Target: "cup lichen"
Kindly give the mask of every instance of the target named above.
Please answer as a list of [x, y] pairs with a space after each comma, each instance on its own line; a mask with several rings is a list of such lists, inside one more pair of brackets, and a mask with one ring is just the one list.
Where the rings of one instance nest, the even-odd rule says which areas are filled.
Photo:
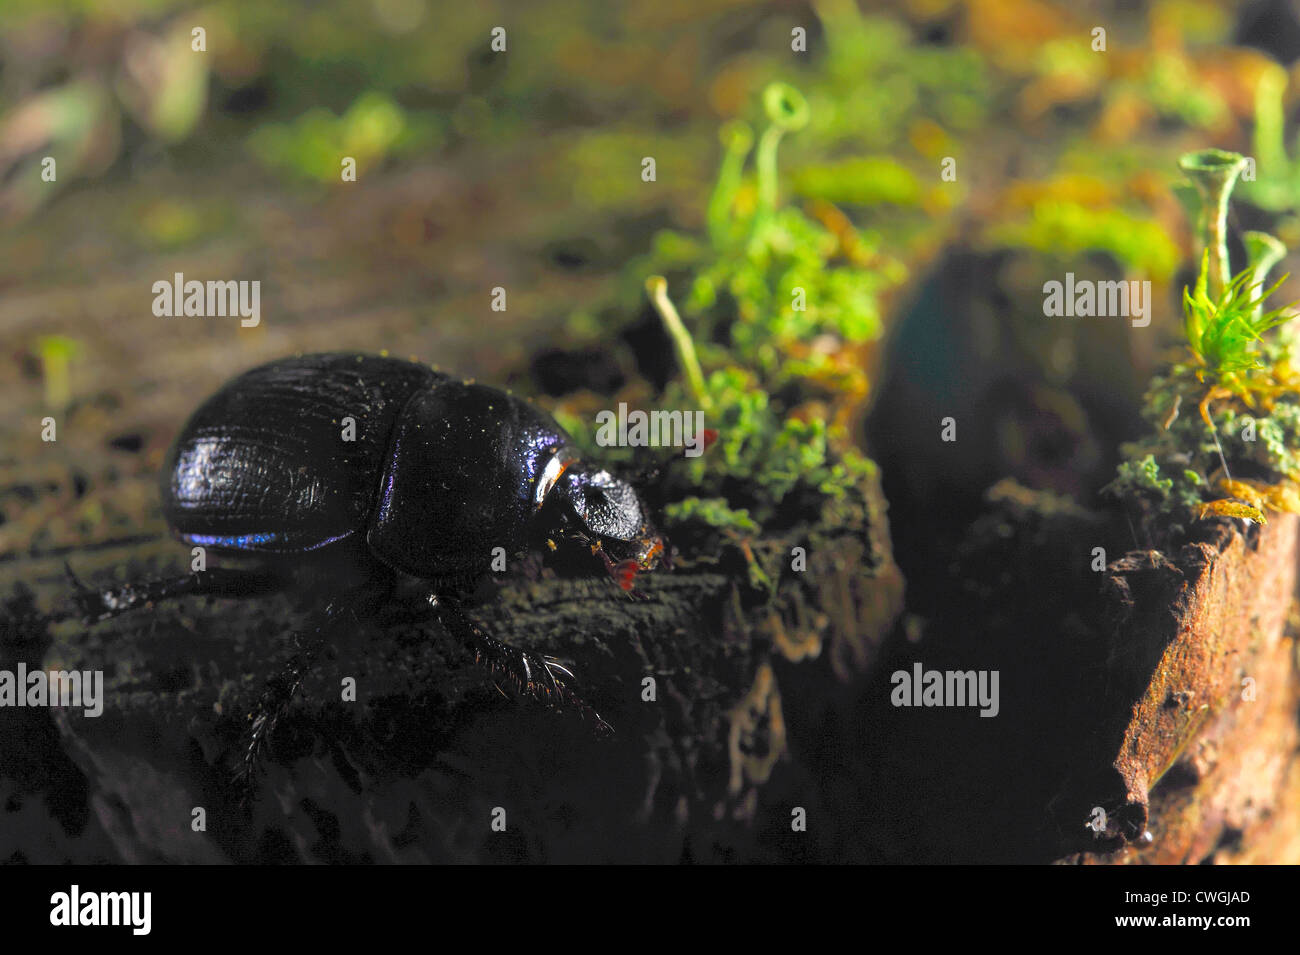
[[[732, 122], [723, 128], [721, 167], [708, 205], [706, 237], [664, 231], [656, 237], [652, 254], [632, 266], [669, 335], [681, 374], [667, 383], [656, 404], [663, 408], [703, 408], [706, 427], [719, 433], [714, 448], [681, 468], [683, 496], [665, 505], [669, 535], [745, 538], [774, 522], [786, 527], [818, 512], [821, 505], [859, 494], [863, 478], [875, 475], [875, 466], [854, 447], [849, 428], [867, 393], [866, 352], [882, 334], [880, 295], [904, 281], [905, 267], [878, 247], [878, 237], [861, 233], [841, 210], [821, 200], [800, 209], [779, 203], [777, 146], [809, 122], [809, 108], [801, 93], [785, 83], [773, 83], [761, 98], [768, 126], [757, 136], [746, 123]], [[561, 408], [556, 417], [580, 435], [583, 422], [569, 420]]]
[[1265, 310], [1262, 303], [1282, 282], [1263, 288], [1268, 273], [1286, 252], [1280, 241], [1264, 233], [1250, 233], [1242, 237], [1250, 260], [1246, 268], [1230, 278], [1226, 237], [1226, 214], [1229, 195], [1245, 161], [1238, 154], [1206, 149], [1183, 157], [1179, 165], [1193, 180], [1202, 199], [1201, 236], [1205, 247], [1195, 288], [1184, 291], [1185, 356], [1152, 380], [1141, 411], [1154, 433], [1122, 449], [1125, 455], [1115, 480], [1105, 488], [1112, 495], [1143, 500], [1150, 515], [1195, 520], [1218, 516], [1237, 517], [1264, 523], [1266, 509], [1300, 513], [1300, 375], [1294, 365], [1290, 337], [1264, 334], [1295, 317], [1289, 307]]

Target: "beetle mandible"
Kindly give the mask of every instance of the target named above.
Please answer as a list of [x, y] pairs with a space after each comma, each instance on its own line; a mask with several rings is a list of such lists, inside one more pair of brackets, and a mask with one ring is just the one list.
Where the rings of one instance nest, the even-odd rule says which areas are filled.
[[[417, 579], [434, 618], [482, 664], [534, 698], [575, 708], [605, 733], [610, 727], [568, 686], [574, 675], [555, 660], [499, 642], [476, 625], [461, 607], [489, 571], [495, 547], [517, 556], [541, 546], [582, 554], [629, 590], [634, 573], [654, 569], [664, 556], [664, 541], [652, 526], [640, 496], [630, 483], [578, 461], [571, 439], [549, 414], [501, 390], [451, 377], [420, 364], [378, 356], [331, 353], [283, 359], [256, 368], [229, 381], [193, 413], [168, 453], [162, 477], [162, 510], [170, 529], [182, 540], [223, 554], [254, 559], [255, 568], [215, 567], [180, 577], [96, 591], [78, 583], [78, 606], [85, 621], [102, 620], [154, 602], [187, 594], [249, 596], [281, 589], [296, 579], [291, 567], [311, 557], [332, 556], [358, 583], [326, 603], [306, 641], [280, 676], [270, 681], [254, 712], [240, 776], [250, 785], [268, 735], [285, 712], [333, 626], [346, 611], [373, 612], [401, 579]], [[356, 424], [351, 441], [343, 438], [346, 417]]]

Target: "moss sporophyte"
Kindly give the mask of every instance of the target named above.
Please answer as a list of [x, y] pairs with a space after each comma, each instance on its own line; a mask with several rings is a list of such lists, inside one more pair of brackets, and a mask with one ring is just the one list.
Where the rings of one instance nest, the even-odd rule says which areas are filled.
[[1265, 309], [1264, 302], [1285, 279], [1265, 288], [1267, 274], [1286, 252], [1279, 241], [1264, 233], [1246, 233], [1242, 238], [1250, 262], [1235, 277], [1229, 271], [1226, 230], [1227, 199], [1246, 161], [1241, 156], [1215, 149], [1186, 154], [1179, 163], [1195, 184], [1203, 202], [1200, 229], [1205, 247], [1194, 288], [1183, 290], [1185, 349], [1182, 358], [1153, 380], [1144, 398], [1143, 416], [1153, 428], [1153, 434], [1123, 448], [1125, 458], [1107, 492], [1141, 499], [1156, 514], [1183, 519], [1228, 516], [1264, 523], [1266, 510], [1300, 513], [1300, 376], [1294, 364], [1293, 340], [1281, 326], [1295, 316], [1290, 307]]

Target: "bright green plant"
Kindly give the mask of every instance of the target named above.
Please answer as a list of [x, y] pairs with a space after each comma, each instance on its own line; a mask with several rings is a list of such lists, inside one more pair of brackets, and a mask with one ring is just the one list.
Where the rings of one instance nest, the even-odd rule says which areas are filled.
[[[670, 285], [689, 283], [681, 311], [694, 325], [696, 342], [710, 343], [723, 336], [729, 340], [729, 352], [738, 365], [759, 372], [766, 387], [777, 389], [794, 377], [823, 378], [862, 388], [860, 369], [837, 363], [835, 349], [809, 350], [808, 345], [827, 335], [833, 343], [860, 344], [874, 340], [882, 331], [880, 295], [906, 278], [903, 265], [883, 251], [881, 237], [859, 232], [840, 211], [824, 202], [815, 204], [816, 216], [780, 204], [777, 150], [783, 138], [800, 130], [809, 120], [808, 106], [796, 89], [780, 82], [767, 88], [762, 101], [770, 124], [757, 140], [748, 125], [734, 122], [723, 129], [724, 158], [708, 207], [708, 242], [671, 232], [657, 235], [653, 255], [633, 268], [643, 283], [649, 275], [666, 274]], [[699, 345], [706, 364], [723, 365], [727, 356], [711, 344]], [[744, 168], [752, 151], [754, 160], [752, 176]]]
[[1231, 279], [1215, 300], [1208, 296], [1209, 254], [1206, 250], [1194, 292], [1183, 289], [1184, 326], [1189, 348], [1200, 368], [1201, 374], [1249, 402], [1249, 388], [1242, 373], [1267, 368], [1259, 349], [1264, 333], [1294, 317], [1288, 306], [1263, 312], [1262, 302], [1282, 285], [1286, 276], [1261, 293], [1259, 284], [1251, 284], [1255, 269], [1247, 268]]
[[1179, 163], [1192, 179], [1202, 199], [1200, 230], [1205, 248], [1194, 288], [1183, 292], [1184, 326], [1188, 358], [1153, 380], [1144, 400], [1143, 415], [1153, 427], [1153, 435], [1124, 448], [1126, 458], [1108, 492], [1145, 499], [1157, 515], [1226, 516], [1265, 522], [1265, 509], [1300, 511], [1300, 495], [1294, 482], [1300, 475], [1300, 378], [1293, 366], [1290, 339], [1265, 334], [1295, 317], [1289, 308], [1264, 309], [1264, 302], [1286, 279], [1263, 289], [1267, 274], [1286, 252], [1277, 239], [1259, 232], [1244, 235], [1249, 267], [1230, 277], [1226, 236], [1227, 199], [1245, 162], [1242, 157], [1215, 149], [1185, 155]]
[[[861, 400], [867, 389], [861, 348], [881, 335], [880, 294], [903, 280], [904, 268], [878, 248], [878, 238], [861, 234], [838, 209], [821, 202], [818, 217], [782, 204], [777, 147], [809, 122], [809, 107], [797, 89], [777, 82], [766, 89], [762, 102], [768, 124], [759, 137], [740, 122], [723, 127], [723, 160], [707, 210], [707, 239], [669, 231], [656, 236], [653, 254], [630, 267], [668, 331], [682, 375], [667, 385], [659, 403], [664, 408], [698, 407], [705, 412], [707, 426], [720, 434], [711, 451], [685, 465], [693, 495], [670, 506], [669, 521], [730, 536], [750, 534], [797, 501], [798, 509], [849, 494], [875, 466], [851, 447], [837, 413]], [[680, 314], [668, 290], [685, 288]]]

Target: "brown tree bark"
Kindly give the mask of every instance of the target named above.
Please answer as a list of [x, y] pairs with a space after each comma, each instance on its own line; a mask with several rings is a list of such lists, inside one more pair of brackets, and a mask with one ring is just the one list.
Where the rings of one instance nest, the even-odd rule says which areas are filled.
[[1114, 622], [1106, 668], [1111, 689], [1098, 746], [1079, 767], [1086, 772], [1063, 793], [1063, 803], [1088, 813], [1100, 806], [1111, 818], [1096, 836], [1099, 850], [1070, 856], [1072, 862], [1195, 863], [1205, 861], [1295, 862], [1300, 859], [1300, 734], [1297, 726], [1300, 698], [1294, 623], [1298, 517], [1278, 514], [1262, 527], [1245, 530], [1223, 519], [1173, 553], [1132, 552], [1110, 566], [1105, 593]]

